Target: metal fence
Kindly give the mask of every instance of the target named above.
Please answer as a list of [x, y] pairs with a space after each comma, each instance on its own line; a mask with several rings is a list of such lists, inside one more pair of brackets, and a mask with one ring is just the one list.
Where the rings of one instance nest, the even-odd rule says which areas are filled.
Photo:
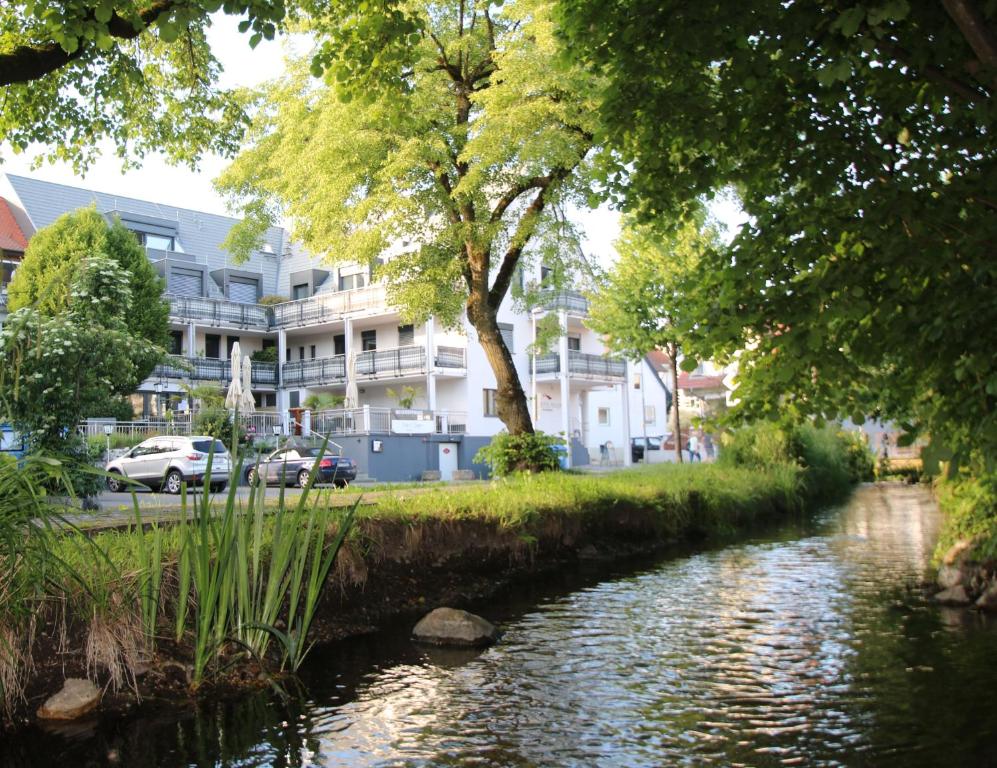
[[436, 351], [435, 366], [442, 368], [448, 368], [459, 369], [466, 368], [466, 351], [464, 348], [444, 346], [439, 346]]
[[397, 409], [375, 406], [365, 406], [353, 409], [333, 409], [312, 413], [310, 419], [310, 427], [313, 432], [325, 435], [383, 434], [416, 434], [418, 433], [401, 427], [415, 421], [431, 423], [432, 433], [455, 435], [466, 433], [467, 413], [452, 411], [433, 411], [413, 409]]
[[546, 292], [541, 295], [541, 302], [544, 309], [549, 310], [558, 310], [563, 309], [575, 314], [587, 315], [589, 310], [589, 300], [581, 293], [576, 291], [566, 290], [558, 292]]
[[248, 327], [268, 328], [272, 325], [270, 308], [256, 304], [247, 304], [218, 299], [182, 296], [169, 294], [170, 316], [184, 320], [203, 320], [218, 324], [222, 323]]

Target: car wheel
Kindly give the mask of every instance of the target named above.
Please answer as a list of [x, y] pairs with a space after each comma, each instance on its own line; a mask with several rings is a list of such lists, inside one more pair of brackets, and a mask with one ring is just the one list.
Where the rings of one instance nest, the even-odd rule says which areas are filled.
[[309, 483], [310, 474], [308, 470], [302, 469], [297, 476], [297, 483], [299, 487], [303, 488]]
[[215, 493], [219, 493], [224, 491], [229, 483], [226, 482], [221, 482], [217, 483], [211, 484], [211, 491]]
[[107, 477], [106, 482], [107, 487], [110, 492], [115, 493], [122, 492], [124, 488], [123, 479], [118, 472], [112, 471], [109, 477]]
[[340, 479], [335, 481], [335, 487], [340, 489], [344, 489], [348, 487], [348, 480]]
[[259, 478], [256, 467], [250, 467], [246, 474], [246, 478], [247, 482], [251, 487], [257, 484]]
[[181, 492], [183, 481], [183, 475], [179, 470], [173, 469], [167, 473], [163, 487], [168, 493], [176, 495]]

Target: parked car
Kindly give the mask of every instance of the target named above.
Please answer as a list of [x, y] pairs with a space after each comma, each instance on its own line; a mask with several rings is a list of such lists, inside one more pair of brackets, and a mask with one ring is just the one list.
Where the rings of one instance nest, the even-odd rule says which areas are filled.
[[[643, 461], [645, 454], [645, 447], [644, 442], [645, 438], [641, 437], [635, 437], [631, 439], [631, 455], [633, 464]], [[663, 436], [649, 436], [647, 439], [647, 451], [661, 451]]]
[[260, 459], [258, 463], [248, 467], [246, 471], [246, 479], [251, 485], [261, 480], [267, 485], [282, 484], [295, 484], [302, 488], [307, 485], [312, 471], [318, 471], [315, 483], [331, 483], [339, 487], [344, 487], [354, 480], [357, 474], [357, 464], [353, 459], [322, 454], [321, 448], [301, 446], [288, 446], [277, 450]]
[[[192, 486], [208, 484], [213, 491], [221, 491], [227, 486], [231, 464], [231, 457], [221, 441], [210, 436], [175, 437], [152, 437], [137, 445], [122, 456], [109, 462], [104, 469], [112, 475], [107, 480], [107, 487], [113, 492], [122, 490], [126, 485], [116, 474], [174, 494], [179, 494], [183, 481]], [[206, 478], [208, 455], [213, 452], [210, 478]]]

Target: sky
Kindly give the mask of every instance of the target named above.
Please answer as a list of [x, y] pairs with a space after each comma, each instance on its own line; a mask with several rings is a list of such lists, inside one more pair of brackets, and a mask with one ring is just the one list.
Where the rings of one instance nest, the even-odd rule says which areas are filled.
[[[18, 175], [29, 175], [42, 180], [86, 188], [115, 195], [151, 200], [165, 204], [219, 214], [232, 215], [211, 184], [226, 166], [229, 160], [212, 154], [202, 158], [197, 171], [170, 165], [162, 155], [145, 156], [141, 167], [123, 172], [120, 161], [114, 154], [110, 144], [104, 145], [102, 157], [81, 177], [66, 163], [45, 164], [34, 170], [32, 165], [40, 153], [36, 151], [15, 156], [8, 144], [0, 146], [0, 170]], [[212, 48], [223, 67], [220, 84], [226, 87], [252, 87], [279, 76], [284, 70], [285, 45], [299, 51], [304, 44], [300, 38], [287, 41], [263, 41], [253, 50], [248, 45], [248, 35], [240, 34], [237, 29], [239, 18], [217, 14], [208, 35]], [[613, 242], [621, 231], [619, 214], [603, 206], [597, 210], [568, 212], [580, 224], [584, 233], [583, 250], [602, 265], [610, 264], [614, 255]], [[743, 221], [743, 215], [734, 204], [724, 203], [714, 213], [730, 227]]]

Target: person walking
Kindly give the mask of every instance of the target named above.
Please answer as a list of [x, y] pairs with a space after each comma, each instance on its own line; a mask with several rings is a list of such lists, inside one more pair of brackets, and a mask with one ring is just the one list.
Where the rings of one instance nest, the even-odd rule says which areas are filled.
[[689, 456], [690, 462], [701, 461], [701, 455], [699, 451], [699, 444], [700, 446], [699, 438], [696, 432], [693, 432], [690, 436], [688, 443]]

